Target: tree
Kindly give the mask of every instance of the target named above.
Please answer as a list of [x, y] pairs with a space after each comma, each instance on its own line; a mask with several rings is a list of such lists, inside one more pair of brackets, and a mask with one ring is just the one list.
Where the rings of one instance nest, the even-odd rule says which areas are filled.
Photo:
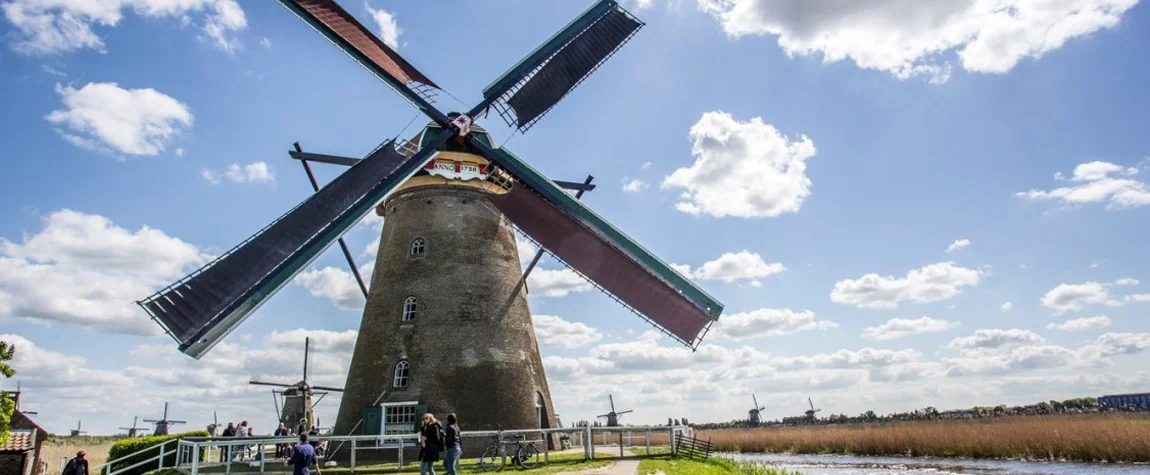
[[[0, 391], [0, 445], [6, 444], [9, 434], [11, 417], [15, 409], [15, 402], [9, 398], [7, 392]], [[15, 371], [7, 362], [14, 358], [14, 352], [15, 348], [6, 342], [0, 340], [0, 374], [5, 378], [10, 378], [14, 376]]]

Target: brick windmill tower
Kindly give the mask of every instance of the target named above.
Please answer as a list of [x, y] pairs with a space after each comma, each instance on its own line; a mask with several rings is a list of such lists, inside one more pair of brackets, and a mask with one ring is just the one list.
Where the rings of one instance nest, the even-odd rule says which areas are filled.
[[571, 195], [591, 188], [591, 184], [552, 181], [505, 148], [493, 145], [490, 135], [472, 120], [493, 109], [514, 129], [526, 131], [636, 33], [643, 24], [612, 0], [598, 1], [482, 91], [483, 99], [466, 113], [445, 114], [430, 103], [437, 86], [332, 0], [280, 0], [288, 9], [428, 116], [432, 122], [411, 141], [387, 140], [362, 159], [290, 151], [312, 178], [309, 161], [349, 166], [348, 170], [322, 188], [312, 180], [316, 193], [236, 247], [203, 268], [138, 303], [180, 344], [180, 350], [198, 359], [374, 208], [386, 220], [371, 285], [360, 283], [367, 300], [335, 428], [336, 434], [411, 433], [423, 412], [462, 414], [468, 429], [523, 429], [555, 426], [554, 411], [534, 335], [513, 229], [522, 233], [624, 307], [693, 350], [722, 312], [723, 305]]

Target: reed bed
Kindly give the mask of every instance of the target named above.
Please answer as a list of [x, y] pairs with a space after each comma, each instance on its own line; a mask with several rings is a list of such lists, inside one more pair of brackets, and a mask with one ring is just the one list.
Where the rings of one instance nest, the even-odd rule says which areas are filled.
[[770, 453], [774, 452], [842, 454], [888, 456], [915, 456], [1077, 461], [1092, 462], [1150, 462], [1150, 414], [1086, 414], [1070, 415], [1007, 417], [967, 420], [915, 421], [885, 423], [767, 428], [727, 429], [700, 431], [696, 437], [711, 440], [718, 451]]

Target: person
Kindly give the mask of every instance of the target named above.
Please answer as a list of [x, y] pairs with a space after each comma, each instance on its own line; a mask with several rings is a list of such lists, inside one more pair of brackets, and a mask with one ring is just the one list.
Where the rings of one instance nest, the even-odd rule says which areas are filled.
[[88, 475], [88, 462], [85, 457], [86, 453], [83, 449], [77, 452], [76, 457], [68, 461], [63, 470], [62, 475]]
[[[280, 443], [276, 445], [276, 458], [280, 458], [287, 457], [290, 445]], [[274, 433], [275, 437], [286, 437], [290, 435], [290, 431], [286, 427], [285, 423], [280, 422], [279, 426]]]
[[[234, 437], [236, 434], [236, 428], [233, 422], [228, 422], [227, 426], [222, 432], [221, 437]], [[219, 460], [221, 462], [226, 462], [229, 460], [228, 455], [230, 446], [225, 445], [220, 445]]]
[[461, 432], [457, 422], [457, 417], [455, 413], [449, 413], [446, 419], [447, 425], [445, 431], [445, 436], [443, 445], [446, 449], [443, 463], [448, 475], [457, 475], [456, 470], [456, 466], [462, 451], [462, 443]]
[[[235, 437], [248, 437], [248, 422], [244, 419], [236, 429], [235, 433]], [[237, 446], [236, 457], [241, 459], [249, 452], [249, 447], [245, 445], [246, 446]]]
[[301, 418], [298, 423], [296, 429], [296, 433], [301, 435], [306, 433], [308, 429], [307, 418]]
[[284, 463], [293, 465], [293, 475], [310, 475], [310, 467], [317, 463], [314, 448], [308, 442], [308, 435], [302, 432], [299, 436], [299, 443], [294, 449], [290, 459]]
[[423, 416], [423, 426], [419, 440], [420, 448], [419, 458], [420, 462], [420, 475], [435, 475], [434, 465], [439, 459], [439, 453], [443, 444], [442, 435], [442, 428], [432, 413], [428, 413]]

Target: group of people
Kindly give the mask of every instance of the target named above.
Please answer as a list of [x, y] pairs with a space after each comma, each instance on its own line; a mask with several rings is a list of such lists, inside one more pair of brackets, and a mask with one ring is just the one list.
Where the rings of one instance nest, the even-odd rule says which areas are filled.
[[[229, 422], [221, 434], [222, 437], [251, 437], [255, 435], [253, 429], [245, 419], [237, 425], [233, 422]], [[226, 446], [221, 446], [219, 454], [219, 462], [225, 462], [229, 460], [230, 447]], [[234, 455], [240, 457], [250, 454], [250, 447], [245, 446], [237, 449]], [[214, 432], [214, 428], [208, 432]]]
[[[277, 437], [289, 437], [296, 434], [314, 436], [319, 435], [319, 429], [314, 426], [310, 426], [305, 418], [301, 418], [295, 429], [294, 434], [292, 429], [287, 427], [285, 423], [281, 422], [273, 435]], [[276, 444], [276, 458], [280, 458], [287, 457], [291, 454], [293, 449], [291, 444]], [[318, 456], [322, 457], [326, 447], [326, 442], [321, 442], [313, 441], [309, 444], [316, 450]]]
[[[423, 416], [422, 427], [419, 438], [420, 475], [436, 475], [434, 464], [440, 460], [440, 454], [443, 453], [443, 466], [449, 475], [457, 475], [456, 465], [462, 452], [462, 436], [455, 413], [447, 415], [445, 427], [432, 414], [428, 413]], [[310, 466], [318, 464], [316, 448], [309, 441], [309, 434], [302, 432], [299, 436], [299, 443], [295, 446], [287, 463], [293, 466], [293, 475], [310, 475]]]

